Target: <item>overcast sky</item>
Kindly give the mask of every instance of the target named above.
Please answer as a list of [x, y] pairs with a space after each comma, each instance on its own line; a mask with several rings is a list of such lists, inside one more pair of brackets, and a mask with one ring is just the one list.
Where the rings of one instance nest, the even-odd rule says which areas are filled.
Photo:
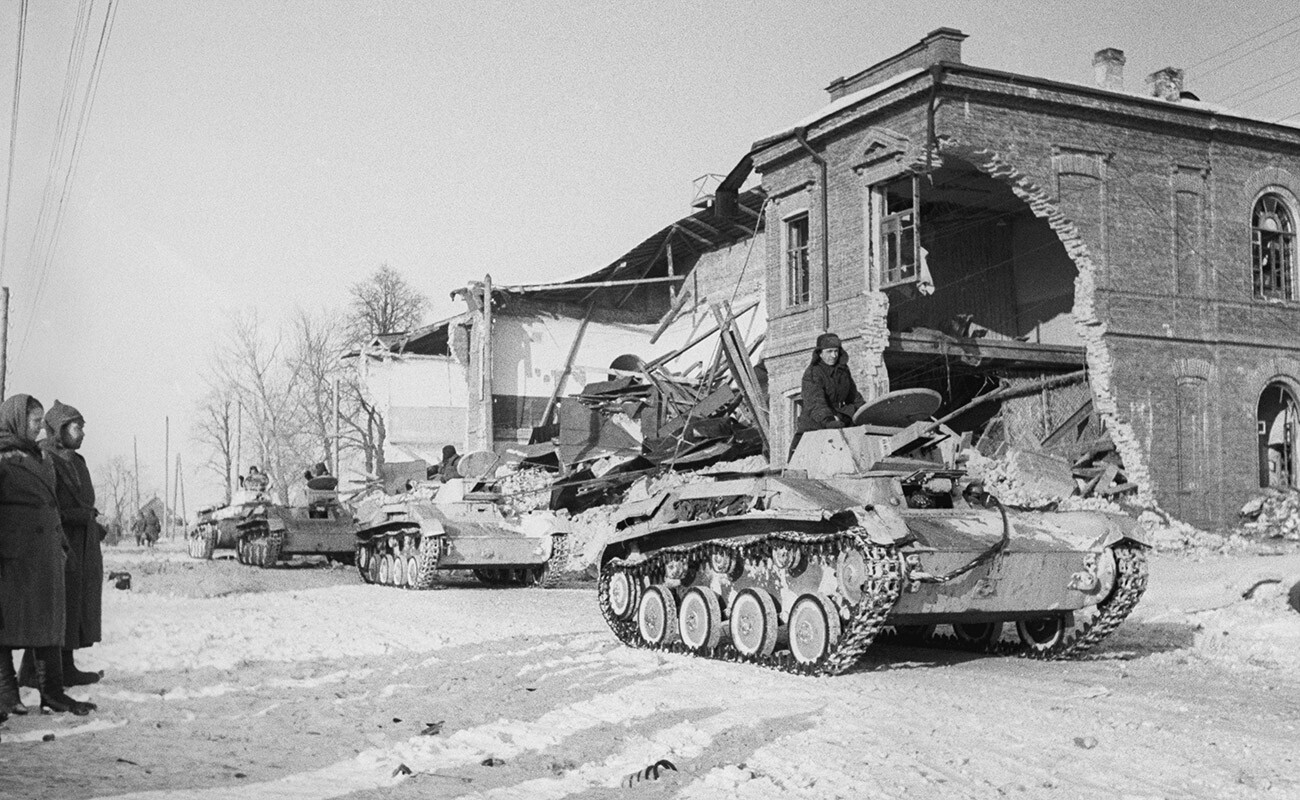
[[[728, 171], [757, 139], [785, 127], [825, 104], [824, 86], [905, 48], [938, 26], [964, 30], [966, 63], [1061, 80], [1091, 83], [1091, 55], [1103, 46], [1124, 49], [1128, 89], [1141, 90], [1144, 76], [1167, 65], [1190, 67], [1188, 86], [1203, 98], [1270, 119], [1300, 113], [1300, 19], [1288, 3], [1046, 0], [995, 2], [726, 2], [451, 2], [425, 1], [119, 0], [94, 102], [80, 141], [78, 163], [49, 260], [32, 258], [79, 7], [71, 0], [31, 0], [28, 13], [3, 283], [12, 289], [9, 390], [77, 405], [89, 420], [85, 453], [94, 468], [114, 455], [130, 456], [134, 436], [148, 477], [162, 489], [164, 417], [171, 417], [172, 451], [183, 453], [189, 511], [218, 494], [214, 482], [193, 471], [205, 457], [190, 436], [203, 366], [234, 309], [255, 307], [265, 320], [288, 316], [295, 307], [340, 308], [348, 286], [387, 262], [433, 300], [436, 318], [456, 312], [447, 292], [489, 272], [499, 284], [575, 277], [608, 264], [646, 236], [688, 212], [694, 177]], [[7, 168], [20, 0], [0, 0], [0, 176]], [[88, 77], [109, 0], [94, 0], [80, 79]]]

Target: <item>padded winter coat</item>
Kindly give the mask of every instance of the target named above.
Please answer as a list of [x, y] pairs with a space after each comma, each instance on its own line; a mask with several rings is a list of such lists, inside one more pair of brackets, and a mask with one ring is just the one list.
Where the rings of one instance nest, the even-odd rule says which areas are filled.
[[26, 437], [25, 423], [28, 395], [14, 395], [0, 405], [0, 647], [33, 647], [62, 646], [65, 634], [65, 571], [67, 541], [61, 526], [55, 495], [56, 480], [53, 466], [33, 441]]
[[858, 390], [848, 366], [848, 354], [841, 348], [839, 356], [834, 366], [828, 366], [820, 359], [818, 351], [814, 350], [811, 362], [803, 374], [801, 393], [802, 409], [797, 426], [798, 433], [851, 424], [853, 413], [864, 403], [864, 399]]
[[101, 527], [96, 520], [95, 494], [89, 470], [84, 458], [77, 452], [64, 447], [55, 436], [48, 436], [41, 441], [41, 447], [49, 456], [56, 474], [56, 496], [62, 526], [70, 547], [66, 573], [66, 610], [65, 647], [69, 649], [87, 647], [101, 640], [102, 592], [104, 581], [101, 541]]

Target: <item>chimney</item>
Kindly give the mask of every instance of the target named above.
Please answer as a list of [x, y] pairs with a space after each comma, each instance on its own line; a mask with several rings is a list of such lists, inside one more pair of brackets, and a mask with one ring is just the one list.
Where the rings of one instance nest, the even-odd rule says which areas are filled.
[[1126, 59], [1123, 51], [1115, 48], [1105, 48], [1096, 52], [1093, 59], [1094, 75], [1095, 82], [1098, 87], [1112, 91], [1124, 91], [1123, 74], [1123, 69]]
[[1184, 75], [1184, 70], [1172, 67], [1167, 67], [1148, 76], [1145, 82], [1151, 86], [1151, 95], [1172, 102], [1178, 102], [1183, 93]]

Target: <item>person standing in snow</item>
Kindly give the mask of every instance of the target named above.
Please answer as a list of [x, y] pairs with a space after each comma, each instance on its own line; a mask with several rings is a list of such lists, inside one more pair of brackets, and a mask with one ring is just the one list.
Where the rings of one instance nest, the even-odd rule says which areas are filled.
[[100, 680], [102, 673], [80, 671], [74, 664], [74, 651], [101, 641], [103, 559], [100, 545], [107, 532], [96, 520], [95, 493], [86, 461], [77, 451], [84, 440], [84, 418], [77, 409], [56, 400], [44, 419], [46, 436], [39, 442], [54, 466], [57, 480], [56, 493], [63, 530], [70, 544], [66, 584], [66, 629], [62, 659], [64, 686], [89, 685]]
[[853, 415], [865, 402], [856, 385], [848, 366], [848, 358], [837, 335], [829, 332], [818, 335], [811, 362], [803, 374], [801, 392], [802, 409], [789, 451], [791, 456], [804, 432], [831, 428], [842, 428], [851, 424]]
[[97, 706], [70, 698], [64, 691], [61, 654], [66, 628], [65, 568], [68, 544], [61, 525], [56, 496], [55, 469], [37, 443], [45, 408], [31, 396], [19, 393], [0, 403], [0, 710], [21, 714], [27, 711], [20, 699], [12, 657], [14, 648], [34, 649], [36, 681], [42, 709], [85, 715]]

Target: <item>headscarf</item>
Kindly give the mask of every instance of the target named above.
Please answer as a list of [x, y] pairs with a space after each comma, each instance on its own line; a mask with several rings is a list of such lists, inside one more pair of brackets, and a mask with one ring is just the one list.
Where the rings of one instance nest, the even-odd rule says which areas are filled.
[[51, 434], [57, 438], [60, 437], [64, 426], [74, 421], [85, 422], [84, 417], [76, 408], [62, 403], [56, 399], [53, 405], [46, 413], [44, 417], [44, 424]]
[[26, 394], [11, 395], [0, 404], [0, 451], [4, 451], [17, 449], [26, 451], [40, 458], [41, 452], [36, 442], [28, 436], [27, 423], [29, 409], [33, 403], [39, 406], [39, 401]]

